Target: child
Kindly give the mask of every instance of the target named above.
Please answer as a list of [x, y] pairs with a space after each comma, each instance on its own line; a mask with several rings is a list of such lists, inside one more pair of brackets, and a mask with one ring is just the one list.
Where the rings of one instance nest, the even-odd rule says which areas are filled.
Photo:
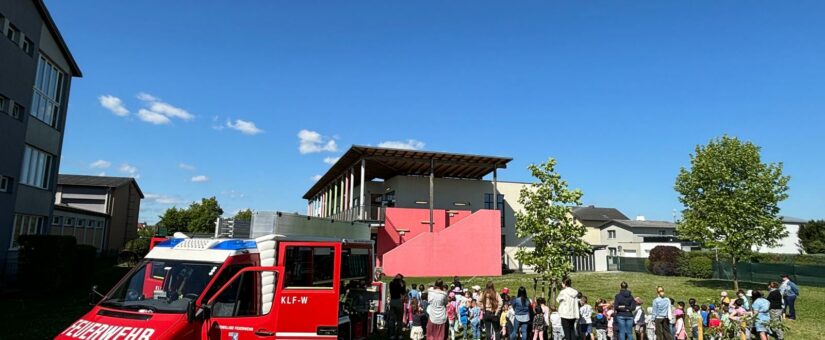
[[546, 325], [546, 321], [544, 311], [540, 305], [535, 308], [535, 314], [533, 320], [533, 340], [544, 340], [544, 332]]
[[552, 328], [553, 340], [560, 339], [564, 339], [564, 334], [562, 326], [561, 319], [560, 315], [555, 307], [550, 307], [551, 312], [550, 319], [551, 326]]
[[[597, 340], [607, 340], [607, 333], [608, 325], [607, 318], [605, 315], [603, 306], [597, 306], [597, 313], [593, 321], [593, 326], [596, 330]], [[554, 339], [558, 339], [555, 336], [555, 326], [554, 329]]]
[[476, 304], [476, 300], [472, 300], [471, 305], [471, 310], [470, 315], [473, 335], [473, 339], [477, 340], [481, 340], [480, 327], [481, 316], [480, 309]]
[[503, 337], [510, 333], [508, 333], [508, 315], [510, 307], [509, 304], [505, 304], [502, 306], [502, 310], [499, 322], [501, 329], [501, 333], [502, 337]]
[[592, 339], [591, 332], [592, 334], [592, 318], [593, 310], [592, 306], [588, 304], [588, 300], [587, 296], [583, 296], [580, 301], [581, 306], [580, 309], [580, 314], [579, 325], [580, 329], [579, 333], [581, 334], [583, 339]]
[[685, 329], [684, 318], [684, 314], [681, 309], [677, 309], [673, 312], [676, 319], [675, 328], [675, 334], [677, 340], [684, 340], [688, 337]]
[[703, 328], [707, 328], [708, 326], [709, 317], [708, 306], [704, 304], [703, 303], [700, 307], [700, 315], [702, 319], [702, 324]]
[[722, 291], [720, 294], [720, 306], [723, 305], [730, 305], [731, 301], [729, 297], [728, 296], [727, 291]]
[[647, 338], [649, 340], [656, 340], [655, 331], [655, 315], [653, 314], [653, 310], [652, 306], [647, 308], [647, 313], [645, 323], [645, 327]]
[[710, 340], [721, 339], [721, 335], [720, 333], [721, 327], [721, 323], [718, 314], [713, 309], [710, 313], [708, 324], [709, 329], [706, 333], [708, 339]]
[[457, 329], [457, 323], [456, 321], [457, 317], [457, 313], [456, 296], [454, 292], [450, 292], [448, 296], [448, 302], [446, 310], [448, 321], [448, 327], [450, 334], [450, 339], [455, 340]]
[[[636, 306], [634, 312], [633, 311], [634, 317], [634, 329], [638, 339], [641, 340], [645, 340], [645, 328], [646, 320], [644, 310], [642, 306], [642, 300], [639, 296], [635, 298]], [[649, 340], [654, 340], [653, 338]]]
[[467, 334], [469, 331], [468, 327], [470, 318], [470, 300], [464, 300], [463, 304], [459, 306], [458, 316], [458, 320], [460, 324], [460, 328], [462, 335], [462, 339], [467, 339]]
[[412, 299], [411, 305], [411, 309], [413, 312], [412, 321], [412, 325], [410, 335], [411, 340], [420, 340], [424, 339], [423, 326], [423, 319], [426, 317], [423, 311], [420, 307], [417, 299]]
[[604, 315], [605, 313], [607, 324], [607, 334], [609, 338], [613, 339], [617, 339], [618, 335], [613, 331], [617, 331], [616, 327], [614, 327], [614, 316], [615, 312], [612, 303], [607, 302], [605, 306]]
[[689, 339], [698, 339], [698, 329], [701, 317], [699, 313], [695, 298], [690, 298], [688, 302], [688, 306], [686, 312], [685, 322], [688, 333]]
[[515, 312], [513, 308], [512, 309], [509, 303], [505, 303], [504, 306], [508, 307], [506, 315], [507, 315], [507, 322], [505, 330], [504, 328], [505, 333], [503, 338], [509, 338], [509, 334], [512, 334], [514, 330], [515, 316]]

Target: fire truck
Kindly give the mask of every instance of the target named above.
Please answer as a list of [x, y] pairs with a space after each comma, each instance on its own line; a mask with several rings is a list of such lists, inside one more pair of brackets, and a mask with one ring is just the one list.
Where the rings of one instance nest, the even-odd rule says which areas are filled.
[[148, 254], [106, 294], [101, 297], [90, 311], [59, 334], [55, 339], [114, 340], [187, 339], [354, 339], [365, 338], [378, 331], [381, 312], [386, 304], [384, 285], [374, 281], [374, 253], [368, 225], [330, 220], [277, 212], [269, 214], [255, 213], [251, 238], [191, 238], [179, 233], [154, 244]]

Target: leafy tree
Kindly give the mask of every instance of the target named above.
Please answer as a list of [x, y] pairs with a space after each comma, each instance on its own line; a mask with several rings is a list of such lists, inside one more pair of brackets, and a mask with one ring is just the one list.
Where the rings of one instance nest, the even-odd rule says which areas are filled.
[[736, 265], [741, 259], [751, 255], [753, 246], [775, 246], [787, 233], [777, 215], [779, 211], [778, 203], [787, 198], [789, 177], [782, 174], [782, 164], [766, 164], [761, 161], [759, 147], [749, 142], [743, 142], [736, 138], [725, 136], [711, 140], [706, 146], [697, 146], [694, 154], [690, 155], [691, 169], [681, 168], [676, 180], [675, 189], [679, 194], [679, 201], [686, 207], [682, 212], [682, 219], [676, 224], [679, 237], [696, 242], [707, 248], [716, 248], [721, 253], [729, 254], [732, 265], [734, 289], [739, 289]]
[[157, 225], [166, 228], [168, 233], [172, 234], [179, 231], [184, 232], [189, 231], [188, 227], [191, 219], [190, 217], [188, 208], [179, 209], [174, 207], [168, 209], [161, 215]]
[[516, 212], [516, 235], [521, 238], [531, 237], [535, 247], [531, 252], [522, 247], [518, 250], [516, 257], [521, 263], [531, 266], [544, 279], [556, 284], [573, 270], [571, 256], [588, 254], [591, 249], [590, 245], [582, 240], [587, 228], [575, 220], [572, 211], [572, 207], [581, 205], [582, 192], [578, 189], [569, 190], [568, 185], [555, 170], [556, 160], [551, 158], [543, 164], [532, 164], [528, 167], [532, 174], [538, 181], [521, 189], [519, 201], [524, 207], [522, 211]]
[[215, 221], [224, 213], [215, 196], [208, 198], [204, 198], [199, 202], [193, 202], [188, 209], [190, 218], [188, 230], [192, 232], [213, 232], [215, 229]]
[[252, 210], [250, 209], [244, 209], [246, 210], [241, 210], [236, 213], [234, 217], [235, 222], [236, 221], [251, 221], [252, 215]]
[[807, 223], [800, 226], [798, 233], [798, 238], [799, 236], [801, 250], [808, 254], [825, 254], [825, 220], [812, 220]]
[[173, 207], [166, 210], [157, 224], [167, 228], [168, 233], [180, 232], [197, 232], [201, 233], [214, 231], [216, 219], [224, 213], [215, 196], [208, 198], [204, 198], [199, 202], [192, 202], [188, 208], [179, 208]]

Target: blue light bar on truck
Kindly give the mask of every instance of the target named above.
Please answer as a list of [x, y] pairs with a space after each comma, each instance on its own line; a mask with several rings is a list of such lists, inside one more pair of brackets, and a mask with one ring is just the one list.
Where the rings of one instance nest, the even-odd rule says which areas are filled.
[[171, 238], [166, 240], [155, 245], [155, 247], [167, 247], [172, 248], [176, 246], [178, 244], [187, 239], [183, 238]]
[[253, 249], [257, 249], [257, 243], [253, 240], [227, 240], [219, 243], [211, 247], [211, 249], [222, 250], [236, 250]]

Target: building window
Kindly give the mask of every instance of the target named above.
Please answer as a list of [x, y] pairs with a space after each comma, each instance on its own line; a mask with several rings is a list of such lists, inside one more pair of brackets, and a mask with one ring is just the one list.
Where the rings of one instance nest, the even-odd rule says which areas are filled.
[[52, 225], [60, 225], [62, 218], [59, 216], [53, 216], [52, 223]]
[[24, 112], [25, 112], [25, 108], [21, 105], [17, 103], [14, 103], [13, 107], [10, 113], [11, 116], [17, 119], [19, 119]]
[[10, 178], [5, 176], [0, 176], [0, 192], [10, 192], [11, 188], [10, 189], [11, 182]]
[[95, 224], [95, 221], [91, 220], [89, 220], [88, 223], [88, 227], [90, 228], [94, 228]]
[[41, 55], [39, 60], [36, 78], [35, 82], [33, 99], [30, 111], [31, 115], [51, 126], [56, 128], [60, 109], [60, 100], [62, 97], [64, 78], [64, 73]]
[[18, 41], [20, 35], [20, 31], [14, 26], [10, 24], [9, 23], [6, 33], [6, 37], [17, 45]]
[[8, 100], [5, 96], [0, 95], [0, 111], [4, 112], [8, 112], [6, 107]]
[[610, 256], [618, 256], [618, 253], [617, 248], [614, 248], [610, 247], [609, 249], [608, 247], [609, 255]]
[[[497, 198], [497, 207], [500, 212], [501, 224], [501, 228], [505, 228], [505, 206], [504, 195], [498, 193]], [[493, 202], [492, 197], [493, 197], [492, 193], [484, 193], [484, 209], [493, 209]]]
[[614, 230], [608, 230], [608, 239], [615, 239], [616, 237], [616, 231]]
[[659, 230], [659, 235], [665, 236], [666, 235], [666, 231], [664, 230]]
[[38, 216], [15, 214], [12, 232], [11, 249], [15, 249], [19, 247], [18, 238], [22, 235], [29, 235], [38, 234], [42, 229], [45, 219], [43, 216]]
[[77, 222], [77, 226], [82, 228], [83, 227], [85, 226], [86, 222], [86, 220], [84, 219], [78, 219]]
[[38, 149], [26, 145], [25, 149], [21, 174], [20, 183], [40, 188], [46, 189], [49, 187], [54, 157], [51, 155]]
[[32, 55], [33, 46], [33, 42], [27, 38], [24, 38], [22, 48], [24, 52], [25, 53], [30, 56]]

